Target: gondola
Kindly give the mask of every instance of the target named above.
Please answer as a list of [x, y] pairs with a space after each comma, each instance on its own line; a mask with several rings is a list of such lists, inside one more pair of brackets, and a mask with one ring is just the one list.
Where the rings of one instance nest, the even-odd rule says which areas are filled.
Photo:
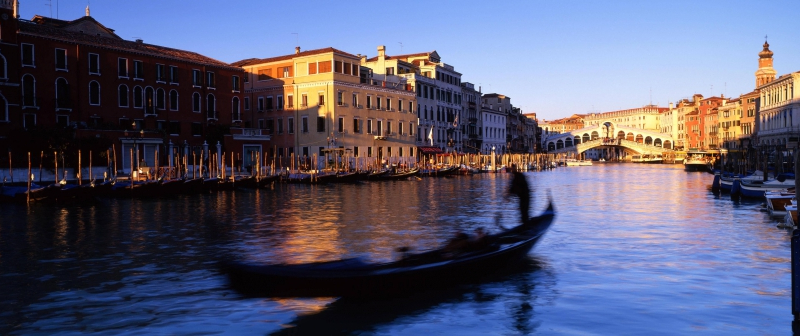
[[409, 171], [399, 172], [393, 173], [389, 172], [373, 177], [372, 180], [380, 181], [393, 180], [404, 180], [414, 176], [419, 176], [420, 172], [418, 168], [415, 168]]
[[277, 297], [355, 297], [393, 295], [461, 282], [484, 275], [509, 262], [524, 257], [546, 232], [556, 215], [551, 200], [545, 212], [536, 217], [528, 217], [530, 196], [527, 183], [521, 173], [516, 172], [512, 192], [520, 196], [520, 210], [522, 221], [520, 225], [486, 237], [482, 247], [453, 254], [452, 250], [444, 248], [417, 254], [410, 254], [397, 261], [386, 263], [368, 263], [358, 258], [353, 258], [333, 261], [291, 265], [281, 264], [264, 265], [235, 261], [223, 263], [223, 271], [227, 273], [232, 287], [247, 294]]
[[274, 175], [270, 175], [268, 176], [262, 177], [258, 180], [257, 185], [258, 188], [266, 188], [270, 185], [275, 181], [279, 180], [280, 176], [281, 175], [275, 174]]

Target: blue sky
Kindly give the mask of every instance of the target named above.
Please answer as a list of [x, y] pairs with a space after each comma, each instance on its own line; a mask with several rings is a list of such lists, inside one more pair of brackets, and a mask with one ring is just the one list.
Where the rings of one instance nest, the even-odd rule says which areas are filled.
[[[651, 102], [662, 106], [693, 94], [737, 96], [753, 90], [759, 52], [767, 34], [775, 57], [775, 68], [779, 75], [800, 70], [800, 38], [795, 16], [800, 12], [800, 0], [757, 1], [526, 1], [493, 3], [482, 1], [343, 1], [336, 4], [326, 1], [282, 1], [138, 0], [134, 1], [96, 0], [90, 3], [92, 16], [127, 40], [140, 38], [149, 43], [194, 51], [227, 62], [253, 57], [269, 57], [292, 53], [297, 43], [305, 50], [331, 46], [355, 54], [377, 55], [377, 45], [386, 45], [388, 54], [408, 53], [437, 50], [444, 61], [463, 74], [462, 80], [481, 86], [484, 93], [496, 92], [510, 96], [513, 104], [546, 119], [565, 117], [575, 113], [600, 112], [640, 107]], [[67, 20], [82, 17], [88, 1], [52, 0], [52, 16]], [[51, 16], [49, 0], [33, 1], [21, 0], [20, 14], [25, 20], [37, 15]]]

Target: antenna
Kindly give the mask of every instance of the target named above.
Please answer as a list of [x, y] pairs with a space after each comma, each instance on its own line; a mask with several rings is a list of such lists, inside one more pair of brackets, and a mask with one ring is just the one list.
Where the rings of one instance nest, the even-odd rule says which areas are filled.
[[48, 3], [44, 5], [47, 6], [50, 8], [50, 17], [54, 16], [52, 15], [52, 0], [48, 0]]

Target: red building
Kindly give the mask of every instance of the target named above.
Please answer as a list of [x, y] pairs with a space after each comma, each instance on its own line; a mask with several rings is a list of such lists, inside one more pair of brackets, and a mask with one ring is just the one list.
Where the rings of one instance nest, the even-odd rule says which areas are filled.
[[[192, 52], [123, 39], [89, 15], [70, 21], [37, 16], [29, 21], [17, 18], [17, 1], [0, 0], [0, 59], [2, 71], [0, 78], [0, 111], [0, 148], [8, 147], [18, 157], [26, 152], [46, 151], [45, 167], [52, 161], [53, 151], [61, 151], [67, 158], [67, 164], [76, 159], [77, 149], [94, 150], [94, 161], [106, 164], [105, 151], [112, 147], [118, 155], [118, 170], [127, 173], [131, 165], [130, 158], [137, 156], [136, 162], [154, 166], [157, 156], [161, 167], [175, 161], [175, 154], [198, 153], [205, 148], [216, 153], [218, 142], [225, 144], [221, 151], [241, 154], [243, 145], [249, 143], [266, 144], [268, 138], [239, 129], [243, 116], [241, 89], [244, 72], [241, 68]], [[230, 133], [239, 134], [234, 141]]]

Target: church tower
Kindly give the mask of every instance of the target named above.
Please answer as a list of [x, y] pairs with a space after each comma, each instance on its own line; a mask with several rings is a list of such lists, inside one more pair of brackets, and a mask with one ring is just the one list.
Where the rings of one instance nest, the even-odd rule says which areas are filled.
[[773, 67], [773, 52], [769, 48], [769, 44], [765, 41], [763, 46], [763, 50], [759, 54], [759, 69], [755, 72], [756, 80], [756, 88], [760, 86], [775, 80], [776, 72]]
[[16, 36], [18, 24], [18, 0], [0, 0], [0, 39], [4, 42], [16, 43]]

